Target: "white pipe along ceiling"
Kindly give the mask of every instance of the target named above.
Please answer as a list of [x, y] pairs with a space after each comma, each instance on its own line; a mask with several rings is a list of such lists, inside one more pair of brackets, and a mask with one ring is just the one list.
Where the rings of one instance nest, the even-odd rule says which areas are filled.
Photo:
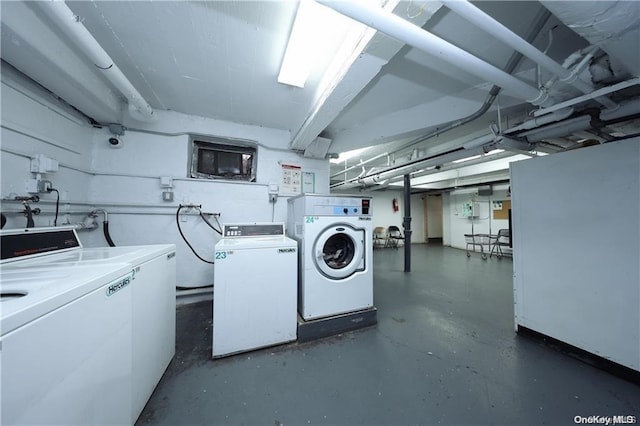
[[[331, 188], [340, 190], [388, 185], [391, 180], [407, 174], [419, 175], [421, 171], [448, 162], [466, 158], [498, 148], [518, 152], [526, 152], [535, 148], [535, 143], [550, 138], [563, 137], [592, 128], [593, 118], [590, 114], [569, 118], [576, 112], [572, 106], [594, 99], [606, 108], [596, 114], [604, 121], [640, 114], [640, 102], [634, 101], [626, 102], [621, 105], [609, 99], [606, 95], [638, 84], [638, 78], [619, 83], [617, 87], [598, 89], [593, 85], [582, 80], [578, 77], [590, 63], [598, 50], [598, 46], [592, 46], [581, 51], [576, 57], [579, 61], [572, 71], [567, 69], [521, 38], [496, 20], [465, 0], [444, 0], [445, 6], [532, 60], [557, 76], [541, 88], [540, 92], [549, 87], [557, 80], [573, 86], [585, 95], [560, 103], [550, 98], [545, 100], [542, 108], [536, 111], [537, 118], [528, 120], [499, 134], [493, 133], [476, 138], [446, 153], [426, 156], [380, 169], [373, 169], [367, 174], [348, 179], [345, 172], [345, 180], [331, 184]], [[432, 53], [434, 49], [442, 49], [436, 53], [457, 55], [459, 51], [425, 31], [415, 28], [396, 16], [359, 4], [334, 3], [328, 0], [317, 0], [339, 12], [379, 30], [408, 44]], [[481, 72], [476, 74], [498, 84], [502, 81], [513, 81], [515, 77], [503, 80]], [[463, 66], [468, 57], [460, 53], [460, 59], [447, 59], [459, 66]], [[532, 91], [526, 91], [525, 100], [534, 104], [541, 103], [530, 101]], [[607, 46], [607, 41], [599, 40], [599, 46]], [[375, 158], [374, 157], [360, 162], [364, 165]], [[563, 11], [570, 15], [569, 8], [565, 7]], [[628, 26], [621, 33], [629, 33]], [[635, 21], [638, 28], [638, 13]], [[333, 177], [342, 173], [337, 172]]]
[[[591, 93], [594, 89], [592, 85], [581, 80], [575, 72], [571, 72], [528, 43], [503, 25], [477, 8], [466, 0], [445, 0], [444, 2], [447, 7], [467, 20], [505, 43], [514, 49], [520, 52], [554, 74], [559, 77], [562, 82], [572, 85], [585, 94]], [[597, 100], [608, 108], [617, 108], [616, 104], [606, 97], [599, 97]]]
[[378, 30], [396, 39], [433, 55], [487, 81], [495, 83], [515, 96], [535, 105], [550, 106], [555, 102], [547, 93], [535, 88], [495, 67], [448, 42], [416, 26], [392, 13], [362, 2], [336, 2], [329, 0], [316, 0], [319, 2], [355, 20]]
[[[460, 171], [459, 176], [470, 176], [471, 164], [494, 163], [503, 168], [479, 173], [466, 181], [483, 183], [508, 179], [508, 161], [538, 154], [549, 154], [594, 143], [607, 143], [640, 134], [640, 1], [525, 1], [407, 0], [384, 2], [365, 0], [316, 0], [326, 12], [341, 20], [367, 25], [350, 45], [334, 25], [325, 24], [322, 42], [313, 50], [315, 63], [302, 89], [278, 83], [277, 78], [299, 5], [299, 1], [239, 1], [225, 0], [186, 2], [90, 1], [17, 1], [2, 2], [0, 49], [2, 64], [2, 105], [9, 110], [11, 99], [24, 93], [23, 86], [44, 88], [80, 122], [117, 133], [126, 129], [170, 135], [195, 133], [205, 136], [252, 140], [300, 157], [303, 163], [309, 159], [331, 160], [329, 176], [331, 189], [382, 189], [399, 184], [399, 176], [409, 174], [419, 190], [435, 190], [428, 178], [443, 178], [436, 170]], [[18, 128], [7, 113], [2, 128]], [[437, 188], [453, 188], [453, 179], [438, 183]], [[254, 134], [274, 134], [269, 144]]]
[[154, 119], [154, 111], [148, 103], [113, 61], [82, 23], [77, 15], [69, 9], [63, 1], [43, 1], [38, 4], [48, 15], [82, 50], [91, 60], [97, 69], [101, 70], [105, 76], [120, 92], [129, 101], [129, 110], [135, 119], [150, 120]]

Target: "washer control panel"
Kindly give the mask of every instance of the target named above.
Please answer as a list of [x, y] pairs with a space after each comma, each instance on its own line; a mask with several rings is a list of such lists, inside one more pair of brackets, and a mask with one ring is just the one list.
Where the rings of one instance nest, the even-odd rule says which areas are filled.
[[250, 224], [229, 224], [223, 226], [223, 238], [261, 237], [266, 236], [285, 236], [285, 228], [283, 223], [252, 223]]
[[324, 199], [317, 200], [321, 202], [315, 204], [313, 209], [315, 214], [327, 216], [367, 216], [371, 215], [371, 198], [365, 198], [327, 197]]

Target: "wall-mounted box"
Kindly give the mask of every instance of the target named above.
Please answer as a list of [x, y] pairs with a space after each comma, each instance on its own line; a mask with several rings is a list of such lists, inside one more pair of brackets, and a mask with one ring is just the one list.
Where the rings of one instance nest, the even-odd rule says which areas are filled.
[[479, 203], [475, 202], [467, 202], [463, 204], [463, 206], [462, 213], [463, 217], [471, 218], [478, 217], [480, 212], [480, 210]]
[[31, 159], [30, 166], [30, 171], [34, 173], [53, 173], [59, 171], [59, 165], [58, 161], [47, 157], [42, 154], [36, 154], [34, 158]]

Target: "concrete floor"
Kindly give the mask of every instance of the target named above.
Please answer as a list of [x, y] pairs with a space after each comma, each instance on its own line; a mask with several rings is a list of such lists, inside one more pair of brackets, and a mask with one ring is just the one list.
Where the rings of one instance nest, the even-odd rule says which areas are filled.
[[550, 348], [535, 340], [516, 335], [513, 329], [512, 262], [510, 258], [482, 260], [477, 253], [468, 259], [464, 251], [438, 246], [417, 245], [413, 247], [412, 273], [403, 273], [403, 251], [387, 249], [374, 252], [374, 289], [379, 324], [375, 327], [305, 344], [292, 344], [211, 361], [211, 303], [203, 302], [178, 309], [178, 336], [176, 356], [136, 424], [201, 425], [308, 425], [501, 424], [574, 424], [575, 416], [640, 416], [640, 387]]

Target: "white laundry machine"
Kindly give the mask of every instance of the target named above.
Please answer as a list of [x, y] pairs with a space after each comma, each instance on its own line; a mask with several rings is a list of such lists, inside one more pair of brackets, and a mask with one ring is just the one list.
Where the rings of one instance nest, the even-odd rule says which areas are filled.
[[297, 242], [285, 236], [284, 224], [270, 223], [257, 224], [231, 224], [223, 226], [223, 237], [215, 246], [214, 290], [213, 305], [213, 333], [212, 356], [216, 358], [296, 340], [297, 332]]
[[305, 194], [289, 199], [287, 230], [289, 236], [299, 242], [299, 282], [298, 305], [300, 315], [305, 320], [309, 320], [366, 309], [373, 307], [373, 288], [372, 213], [370, 197], [351, 195], [333, 195]]
[[2, 370], [0, 403], [2, 424], [31, 423], [88, 424], [131, 424], [135, 422], [175, 352], [175, 246], [167, 245], [83, 249], [72, 228], [57, 227], [1, 231], [2, 259], [0, 270], [1, 317], [2, 321], [0, 359]]

